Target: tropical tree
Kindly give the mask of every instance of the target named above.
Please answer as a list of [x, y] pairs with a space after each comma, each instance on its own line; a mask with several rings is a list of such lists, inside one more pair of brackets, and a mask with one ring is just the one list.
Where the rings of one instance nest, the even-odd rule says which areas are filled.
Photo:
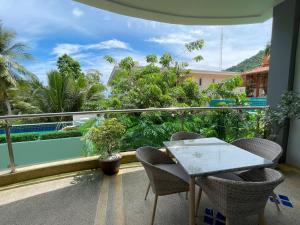
[[154, 65], [154, 64], [158, 62], [157, 56], [154, 54], [149, 54], [151, 55], [147, 55], [146, 58], [146, 62]]
[[132, 63], [135, 60], [126, 58], [122, 59], [123, 65], [129, 64], [129, 66], [119, 66], [120, 68], [116, 72], [110, 84], [111, 88], [111, 95], [109, 99], [109, 106], [113, 108], [138, 108], [161, 107], [175, 106], [177, 105], [198, 106], [202, 104], [203, 97], [200, 92], [197, 83], [189, 79], [182, 78], [188, 71], [184, 68], [188, 65], [184, 63], [175, 62], [175, 66], [171, 66], [172, 57], [167, 52], [161, 57], [160, 61], [164, 69], [162, 69], [154, 65], [155, 57], [151, 57], [147, 56], [146, 58], [149, 64], [143, 67], [140, 67], [132, 70]]
[[204, 91], [210, 99], [230, 99], [235, 101], [234, 105], [242, 105], [246, 102], [247, 98], [245, 93], [240, 93], [235, 91], [235, 89], [241, 86], [243, 82], [243, 79], [238, 75], [231, 78], [225, 80], [221, 82], [213, 83], [205, 90]]
[[269, 65], [269, 63], [271, 52], [271, 45], [272, 44], [268, 43], [265, 48], [263, 52], [262, 63], [263, 66], [265, 66]]
[[160, 58], [159, 62], [163, 68], [169, 68], [173, 59], [172, 60], [172, 56], [168, 53], [167, 52], [163, 54]]
[[[69, 111], [92, 110], [102, 108], [101, 104], [105, 97], [103, 92], [107, 89], [105, 87], [101, 82], [101, 73], [96, 70], [90, 70], [85, 74], [81, 71], [80, 64], [75, 60], [69, 56], [64, 56], [63, 61], [61, 57], [58, 59], [58, 70], [53, 70], [47, 73], [48, 81], [46, 87], [41, 83], [35, 83], [35, 104], [39, 107], [42, 112], [64, 112]], [[63, 64], [60, 68], [59, 66]]]
[[14, 41], [16, 37], [16, 33], [4, 28], [0, 22], [0, 102], [6, 106], [6, 113], [12, 114], [12, 110], [10, 93], [14, 91], [11, 89], [17, 87], [18, 81], [22, 79], [27, 79], [29, 80], [36, 79], [35, 75], [28, 71], [24, 66], [20, 64], [21, 59], [22, 60], [32, 59], [31, 55], [27, 51], [27, 46], [23, 43]]
[[77, 79], [81, 76], [83, 75], [79, 62], [73, 59], [73, 58], [66, 54], [64, 54], [58, 58], [57, 64], [57, 68], [60, 73], [65, 76], [69, 76], [73, 78], [73, 79]]
[[116, 63], [116, 60], [110, 55], [105, 55], [104, 58], [106, 61], [112, 64], [112, 63]]
[[[200, 40], [193, 41], [185, 44], [186, 49], [190, 52], [196, 51], [200, 51], [203, 48], [204, 44], [204, 40], [202, 39], [198, 39]], [[203, 58], [200, 54], [196, 55], [193, 59], [197, 62], [199, 62], [203, 60]]]

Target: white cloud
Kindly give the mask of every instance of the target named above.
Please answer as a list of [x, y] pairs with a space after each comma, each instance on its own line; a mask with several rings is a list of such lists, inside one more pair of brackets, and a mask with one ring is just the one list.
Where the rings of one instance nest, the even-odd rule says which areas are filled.
[[81, 45], [73, 44], [59, 44], [54, 48], [52, 53], [58, 56], [60, 55], [67, 54], [74, 54], [80, 51], [81, 47], [82, 47]]
[[104, 41], [94, 44], [81, 45], [77, 44], [73, 44], [65, 43], [59, 44], [52, 50], [52, 54], [59, 56], [63, 54], [70, 54], [70, 55], [78, 53], [89, 50], [96, 50], [113, 49], [117, 49], [132, 50], [128, 44], [122, 41], [116, 39], [112, 39], [110, 40]]
[[193, 40], [195, 40], [192, 36], [187, 34], [182, 34], [179, 33], [175, 34], [169, 34], [165, 36], [156, 37], [152, 37], [146, 41], [153, 42], [160, 44], [184, 44]]
[[77, 17], [80, 17], [84, 14], [83, 11], [79, 10], [81, 9], [75, 8], [72, 10], [72, 14]]
[[130, 48], [128, 44], [122, 41], [116, 39], [112, 39], [110, 40], [104, 41], [96, 44], [86, 45], [85, 48], [88, 49], [110, 49], [114, 48], [123, 49], [127, 49], [129, 50]]

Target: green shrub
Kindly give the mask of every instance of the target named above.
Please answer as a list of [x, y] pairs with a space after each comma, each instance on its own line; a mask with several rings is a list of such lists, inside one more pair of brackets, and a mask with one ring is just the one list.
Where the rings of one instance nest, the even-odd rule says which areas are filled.
[[[32, 133], [25, 133], [21, 134], [11, 134], [11, 138], [12, 142], [18, 142], [31, 141], [38, 140], [39, 137], [38, 134]], [[5, 135], [1, 135], [0, 138], [0, 143], [6, 143], [6, 137]]]
[[77, 137], [82, 136], [82, 132], [78, 130], [72, 130], [70, 131], [59, 131], [45, 134], [41, 134], [40, 137], [41, 140], [53, 139], [64, 138], [73, 137]]

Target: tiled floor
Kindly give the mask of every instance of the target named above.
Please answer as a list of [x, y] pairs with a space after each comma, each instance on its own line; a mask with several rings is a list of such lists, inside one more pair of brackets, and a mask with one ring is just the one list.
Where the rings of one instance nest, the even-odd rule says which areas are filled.
[[[143, 201], [148, 181], [145, 173], [141, 167], [133, 167], [120, 170], [119, 175], [111, 177], [103, 176], [100, 171], [93, 171], [81, 172], [73, 176], [45, 182], [33, 184], [21, 187], [0, 191], [0, 225], [6, 225], [121, 225], [149, 225], [153, 203], [153, 194], [150, 194], [147, 201]], [[300, 196], [300, 175], [298, 171], [286, 169], [284, 171], [286, 178], [285, 182], [276, 189], [281, 206], [281, 211], [279, 213], [270, 199], [267, 205], [266, 212], [266, 218], [269, 225], [292, 225], [300, 224], [300, 211], [298, 211]], [[155, 225], [185, 225], [188, 221], [188, 203], [185, 198], [185, 194], [160, 197], [158, 201]], [[197, 223], [203, 225], [207, 224], [220, 225], [225, 224], [225, 217], [214, 210], [204, 194], [201, 202], [201, 206]], [[239, 225], [257, 225], [255, 218], [245, 218], [241, 221], [235, 221]]]

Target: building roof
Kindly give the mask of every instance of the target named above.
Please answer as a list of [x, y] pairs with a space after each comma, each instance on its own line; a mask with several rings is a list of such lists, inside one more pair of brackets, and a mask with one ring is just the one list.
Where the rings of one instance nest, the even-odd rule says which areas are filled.
[[203, 25], [241, 24], [262, 22], [272, 17], [273, 7], [284, 0], [220, 0], [163, 0], [85, 0], [76, 0], [76, 1], [102, 9], [121, 14], [134, 17], [151, 20], [176, 24]]
[[258, 67], [257, 67], [249, 71], [246, 71], [241, 74], [243, 76], [249, 75], [262, 74], [268, 74], [269, 70], [269, 66], [260, 66]]
[[239, 74], [235, 72], [221, 71], [205, 70], [203, 70], [191, 69], [191, 73], [189, 74], [200, 74], [211, 75], [215, 75], [219, 76], [217, 75], [228, 76], [233, 76]]

